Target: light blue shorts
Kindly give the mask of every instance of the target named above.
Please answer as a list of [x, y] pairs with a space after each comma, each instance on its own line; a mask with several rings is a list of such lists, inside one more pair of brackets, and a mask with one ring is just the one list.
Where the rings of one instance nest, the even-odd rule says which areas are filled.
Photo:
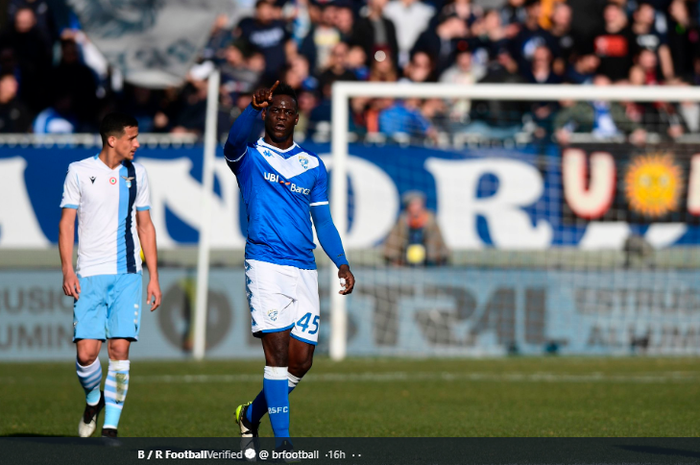
[[78, 299], [74, 301], [73, 323], [74, 329], [73, 341], [84, 339], [102, 340], [116, 338], [138, 340], [142, 307], [142, 273], [130, 274], [100, 275], [85, 277], [79, 277], [81, 292]]

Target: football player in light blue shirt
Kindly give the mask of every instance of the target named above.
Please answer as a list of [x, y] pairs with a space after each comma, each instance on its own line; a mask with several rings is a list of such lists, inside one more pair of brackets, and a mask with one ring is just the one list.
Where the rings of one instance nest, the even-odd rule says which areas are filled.
[[[289, 448], [289, 394], [311, 367], [313, 354], [318, 338], [320, 316], [317, 272], [313, 253], [314, 245], [311, 218], [322, 247], [337, 267], [342, 289], [339, 293], [345, 295], [352, 293], [355, 280], [347, 262], [340, 238], [331, 218], [327, 194], [327, 171], [322, 161], [316, 154], [306, 151], [293, 141], [294, 128], [299, 119], [297, 98], [292, 88], [277, 82], [271, 88], [257, 90], [251, 103], [232, 125], [224, 150], [227, 163], [235, 175], [244, 199], [248, 220], [248, 230], [245, 258], [247, 293], [251, 314], [253, 335], [261, 338], [266, 361], [262, 390], [254, 401], [237, 407], [235, 417], [243, 438], [257, 437], [260, 419], [268, 412], [278, 448]], [[247, 144], [255, 119], [262, 116], [265, 123], [265, 135], [253, 144]]]

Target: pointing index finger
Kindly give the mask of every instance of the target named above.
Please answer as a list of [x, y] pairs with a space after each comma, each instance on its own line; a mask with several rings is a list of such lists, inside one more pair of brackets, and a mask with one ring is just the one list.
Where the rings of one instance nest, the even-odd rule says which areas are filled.
[[269, 98], [272, 98], [273, 93], [276, 88], [279, 84], [279, 80], [277, 80], [274, 85], [270, 88], [269, 93]]

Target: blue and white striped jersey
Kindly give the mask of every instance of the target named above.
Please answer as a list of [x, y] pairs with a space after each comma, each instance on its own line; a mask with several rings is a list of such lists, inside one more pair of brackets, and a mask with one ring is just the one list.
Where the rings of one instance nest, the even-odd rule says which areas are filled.
[[78, 257], [76, 272], [81, 277], [130, 273], [139, 273], [142, 268], [140, 253], [141, 249], [136, 227], [136, 210], [150, 210], [149, 190], [146, 172], [142, 165], [128, 161], [112, 170], [96, 156], [70, 164], [64, 183], [63, 195], [60, 207], [76, 209], [78, 221]]

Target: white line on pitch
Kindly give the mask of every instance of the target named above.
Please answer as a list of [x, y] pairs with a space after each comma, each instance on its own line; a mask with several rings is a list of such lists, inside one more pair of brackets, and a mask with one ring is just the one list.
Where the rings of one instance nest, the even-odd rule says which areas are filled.
[[[555, 383], [559, 382], [576, 383], [627, 383], [638, 384], [661, 383], [688, 383], [700, 381], [700, 372], [667, 372], [636, 374], [608, 374], [597, 372], [583, 374], [539, 373], [520, 373], [516, 372], [498, 373], [476, 372], [472, 373], [430, 372], [365, 372], [363, 373], [333, 373], [311, 374], [304, 378], [304, 382], [339, 382], [350, 383], [359, 382], [380, 383], [384, 382], [469, 381], [530, 382], [540, 382]], [[260, 374], [232, 374], [204, 375], [156, 375], [134, 376], [132, 381], [136, 383], [152, 384], [157, 383], [173, 384], [204, 383], [237, 383], [260, 382], [261, 378]], [[23, 377], [0, 377], [0, 384], [24, 384], [40, 382], [37, 378], [21, 376]]]
[[[600, 373], [593, 373], [577, 375], [569, 374], [543, 373], [530, 374], [522, 373], [456, 373], [406, 372], [366, 373], [335, 373], [311, 374], [304, 378], [304, 382], [385, 382], [404, 381], [408, 382], [427, 381], [495, 381], [518, 382], [568, 382], [575, 383], [598, 382], [631, 383], [662, 383], [695, 382], [700, 381], [700, 374], [679, 372], [663, 373], [652, 375], [611, 375]], [[230, 375], [159, 375], [135, 377], [139, 382], [148, 383], [218, 383], [259, 382], [261, 377], [257, 374], [232, 374]]]

